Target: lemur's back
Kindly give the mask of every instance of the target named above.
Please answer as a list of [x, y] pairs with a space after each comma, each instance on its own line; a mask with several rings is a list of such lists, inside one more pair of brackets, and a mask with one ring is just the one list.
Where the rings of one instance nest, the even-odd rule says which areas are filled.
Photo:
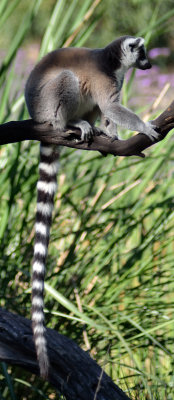
[[96, 61], [93, 57], [93, 51], [89, 49], [85, 48], [63, 48], [54, 51], [46, 55], [35, 67], [32, 71], [30, 75], [26, 84], [26, 92], [30, 93], [32, 91], [36, 89], [40, 89], [49, 79], [56, 77], [58, 73], [65, 69], [70, 70], [76, 74], [80, 79], [82, 72], [84, 77], [84, 75], [91, 76], [91, 72], [96, 68]]

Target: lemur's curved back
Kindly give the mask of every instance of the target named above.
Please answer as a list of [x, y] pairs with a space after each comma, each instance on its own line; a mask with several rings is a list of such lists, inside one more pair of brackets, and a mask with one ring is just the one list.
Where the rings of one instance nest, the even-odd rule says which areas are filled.
[[43, 302], [44, 281], [45, 271], [45, 265], [49, 240], [50, 230], [52, 215], [54, 196], [57, 186], [57, 177], [59, 152], [57, 147], [52, 145], [46, 145], [42, 143], [40, 147], [39, 179], [37, 185], [37, 205], [35, 229], [34, 257], [32, 271], [32, 325], [36, 350], [38, 360], [40, 369], [40, 373], [42, 377], [48, 377], [48, 372], [49, 364], [47, 352], [47, 345], [45, 337]]

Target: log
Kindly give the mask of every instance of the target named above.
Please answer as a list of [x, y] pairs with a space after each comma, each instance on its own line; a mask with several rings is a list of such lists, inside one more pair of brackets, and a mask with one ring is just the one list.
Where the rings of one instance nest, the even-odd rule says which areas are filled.
[[115, 140], [114, 142], [101, 131], [93, 127], [93, 129], [95, 136], [88, 142], [84, 142], [80, 140], [80, 129], [67, 129], [63, 132], [53, 129], [51, 125], [47, 124], [36, 124], [33, 120], [13, 121], [0, 125], [0, 145], [4, 144], [17, 142], [25, 140], [37, 140], [45, 143], [49, 143], [84, 150], [100, 151], [104, 155], [111, 154], [115, 156], [135, 156], [146, 157], [142, 152], [147, 148], [153, 145], [158, 141], [163, 140], [169, 131], [174, 128], [174, 100], [165, 111], [152, 121], [156, 125], [156, 129], [160, 134], [159, 139], [152, 142], [144, 133], [140, 133], [126, 140]]
[[[83, 351], [74, 341], [60, 334], [52, 329], [46, 328], [46, 335], [48, 346], [48, 352], [50, 363], [50, 368], [48, 380], [59, 392], [65, 396], [67, 400], [131, 400], [111, 379], [102, 369], [90, 356], [87, 352]], [[39, 370], [34, 346], [32, 329], [30, 320], [10, 312], [0, 307], [0, 361], [6, 362], [13, 365], [19, 366], [39, 376]]]

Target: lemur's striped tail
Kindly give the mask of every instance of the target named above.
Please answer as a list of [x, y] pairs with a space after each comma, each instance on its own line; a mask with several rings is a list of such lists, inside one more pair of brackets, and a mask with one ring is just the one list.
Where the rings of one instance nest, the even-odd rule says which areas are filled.
[[32, 325], [35, 345], [41, 376], [45, 378], [48, 376], [49, 363], [47, 351], [47, 345], [45, 337], [43, 302], [45, 267], [48, 245], [53, 206], [54, 196], [57, 186], [57, 180], [58, 162], [59, 154], [57, 146], [51, 145], [41, 144], [40, 153], [39, 178], [37, 186], [37, 201], [36, 222], [35, 226], [36, 234], [34, 248], [34, 255], [32, 275]]

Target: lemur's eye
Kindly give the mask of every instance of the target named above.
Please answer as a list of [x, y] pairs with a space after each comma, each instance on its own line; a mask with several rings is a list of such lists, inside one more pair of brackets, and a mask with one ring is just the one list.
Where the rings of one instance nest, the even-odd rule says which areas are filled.
[[135, 44], [129, 44], [129, 49], [130, 47], [131, 52], [133, 52], [136, 46]]

